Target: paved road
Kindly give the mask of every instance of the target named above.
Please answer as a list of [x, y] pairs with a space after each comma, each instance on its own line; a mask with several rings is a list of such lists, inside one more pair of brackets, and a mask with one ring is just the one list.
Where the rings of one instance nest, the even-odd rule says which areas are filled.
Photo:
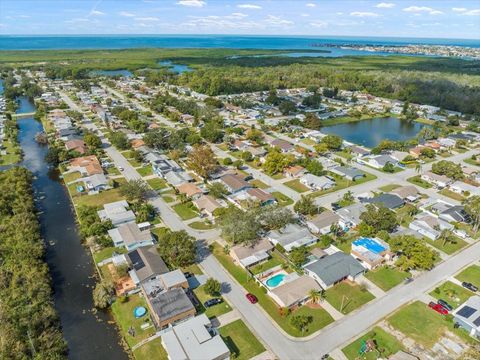
[[[276, 327], [259, 306], [250, 304], [245, 298], [245, 290], [235, 282], [214, 257], [203, 248], [200, 252], [200, 263], [207, 275], [213, 277], [222, 282], [225, 296], [242, 315], [245, 320], [254, 331], [280, 359], [319, 359], [323, 354], [328, 353], [343, 345], [369, 328], [402, 305], [416, 299], [431, 288], [480, 258], [480, 241], [448, 259], [429, 272], [425, 272], [413, 282], [407, 285], [401, 285], [388, 292], [384, 297], [376, 299], [355, 312], [338, 320], [310, 338], [304, 339], [297, 339], [289, 337]], [[161, 198], [152, 199], [160, 210], [166, 224], [174, 229], [185, 229], [191, 233], [192, 229], [182, 222]], [[105, 148], [115, 163], [125, 168], [125, 177], [130, 178], [136, 178], [140, 176], [136, 171], [117, 150], [110, 146]], [[64, 97], [65, 101], [73, 108], [78, 108], [75, 104]], [[205, 239], [205, 233], [197, 233], [197, 239]], [[362, 184], [372, 188], [372, 182]], [[202, 241], [200, 240], [198, 245], [202, 246]]]

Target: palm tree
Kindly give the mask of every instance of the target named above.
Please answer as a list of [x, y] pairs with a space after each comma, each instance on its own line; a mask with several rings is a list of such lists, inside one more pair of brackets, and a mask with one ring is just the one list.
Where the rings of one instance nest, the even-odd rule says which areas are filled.
[[319, 291], [315, 289], [311, 289], [309, 292], [309, 294], [311, 302], [315, 304], [319, 302], [321, 298], [321, 295]]
[[445, 246], [447, 242], [455, 243], [455, 238], [451, 229], [446, 229], [442, 230], [437, 240], [438, 240], [442, 241], [443, 245], [444, 246]]

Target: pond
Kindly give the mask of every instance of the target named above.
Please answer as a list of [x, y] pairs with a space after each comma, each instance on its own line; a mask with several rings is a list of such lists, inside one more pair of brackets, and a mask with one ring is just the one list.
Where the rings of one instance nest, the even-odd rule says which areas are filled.
[[90, 74], [98, 76], [117, 77], [132, 77], [133, 73], [128, 70], [124, 69], [119, 69], [121, 70], [97, 70], [90, 72]]
[[194, 70], [186, 65], [176, 64], [172, 63], [172, 61], [160, 61], [159, 64], [160, 65], [168, 67], [173, 71], [179, 74], [181, 74], [185, 72], [189, 72]]
[[415, 137], [420, 130], [427, 125], [416, 122], [408, 122], [395, 117], [388, 117], [384, 118], [375, 118], [355, 122], [339, 124], [322, 128], [321, 132], [328, 134], [333, 134], [341, 136], [346, 141], [371, 148], [379, 144], [382, 140], [387, 139], [394, 141], [404, 141]]

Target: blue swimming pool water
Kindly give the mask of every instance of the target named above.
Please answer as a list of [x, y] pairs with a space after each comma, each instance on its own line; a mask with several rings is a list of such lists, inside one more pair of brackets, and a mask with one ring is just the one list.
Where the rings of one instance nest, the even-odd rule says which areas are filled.
[[134, 316], [137, 318], [139, 318], [145, 315], [146, 313], [147, 312], [145, 307], [141, 306], [134, 308]]
[[361, 246], [362, 246], [371, 251], [378, 254], [384, 251], [385, 247], [381, 245], [381, 244], [374, 240], [369, 238], [361, 238], [355, 241], [354, 240], [354, 245]]
[[284, 279], [286, 275], [282, 273], [280, 274], [278, 274], [270, 278], [266, 281], [267, 286], [268, 286], [271, 288], [277, 287], [283, 280]]

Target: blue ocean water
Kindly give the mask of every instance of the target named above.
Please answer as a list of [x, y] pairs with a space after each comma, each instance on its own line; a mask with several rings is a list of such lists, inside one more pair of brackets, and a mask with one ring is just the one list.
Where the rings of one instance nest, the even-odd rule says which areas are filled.
[[[224, 48], [247, 49], [299, 49], [333, 50], [328, 48], [322, 48], [321, 44], [338, 44], [397, 45], [419, 44], [440, 45], [452, 45], [474, 47], [480, 47], [480, 40], [470, 39], [395, 38], [379, 37], [348, 37], [326, 36], [251, 36], [229, 35], [89, 35], [67, 36], [47, 36], [41, 35], [37, 36], [25, 35], [0, 35], [0, 50], [36, 50], [59, 49], [108, 49], [156, 47], [163, 48]], [[316, 43], [316, 47], [311, 46]]]

